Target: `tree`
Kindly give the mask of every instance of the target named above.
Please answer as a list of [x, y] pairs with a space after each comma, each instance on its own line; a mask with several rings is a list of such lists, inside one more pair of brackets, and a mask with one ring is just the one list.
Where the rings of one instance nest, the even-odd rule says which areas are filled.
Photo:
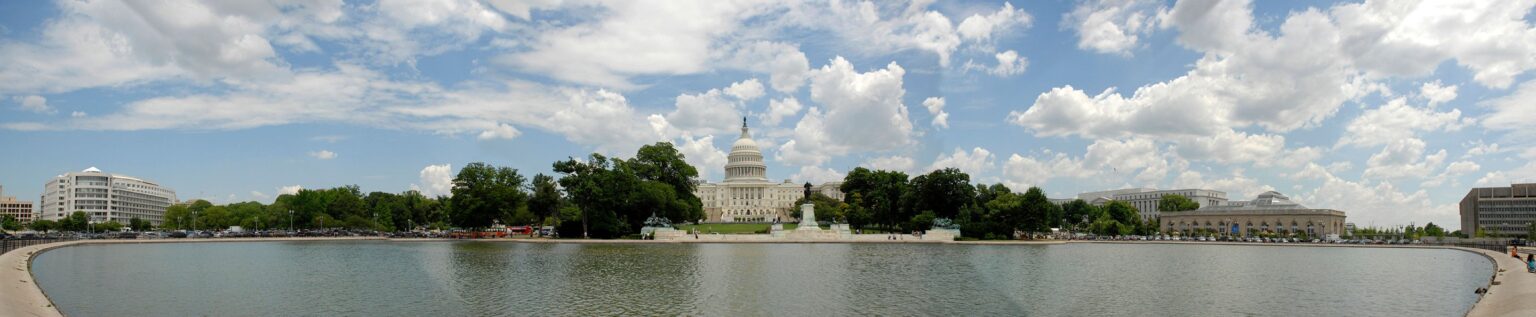
[[5, 215], [2, 217], [0, 217], [0, 229], [7, 231], [16, 231], [21, 229], [22, 225], [13, 217], [9, 215]]
[[58, 223], [54, 221], [50, 220], [35, 220], [28, 224], [28, 228], [32, 230], [41, 232], [46, 233], [52, 230], [58, 230]]
[[129, 226], [131, 230], [138, 231], [147, 231], [152, 229], [152, 225], [149, 221], [143, 220], [137, 217], [132, 217], [129, 222]]
[[1063, 216], [1070, 225], [1081, 225], [1085, 226], [1096, 219], [1095, 214], [1097, 211], [1097, 206], [1092, 205], [1081, 199], [1077, 199], [1062, 205]]
[[1200, 204], [1185, 196], [1176, 194], [1162, 195], [1157, 206], [1159, 212], [1175, 212], [1195, 210], [1200, 208]]
[[849, 172], [840, 188], [846, 195], [858, 194], [863, 198], [861, 206], [870, 211], [874, 222], [885, 225], [889, 229], [899, 231], [914, 215], [904, 202], [903, 198], [910, 199], [907, 195], [908, 177], [904, 172], [887, 171], [881, 170], [873, 171], [860, 167]]
[[450, 211], [449, 221], [456, 226], [467, 228], [483, 228], [491, 226], [497, 219], [505, 223], [516, 209], [526, 204], [527, 196], [522, 190], [525, 180], [516, 170], [508, 167], [497, 167], [479, 162], [467, 164], [454, 178], [452, 192], [453, 207]]
[[808, 203], [812, 203], [818, 221], [847, 222], [844, 205], [846, 204], [819, 192], [813, 192], [809, 199], [803, 197], [797, 200], [793, 205], [790, 216], [797, 219], [802, 217], [800, 208], [798, 206]]
[[696, 221], [705, 217], [700, 199], [694, 195], [695, 188], [693, 179], [698, 177], [697, 169], [686, 162], [684, 155], [677, 151], [673, 144], [668, 142], [658, 142], [654, 144], [642, 146], [637, 152], [635, 157], [622, 164], [641, 180], [659, 182], [670, 187], [676, 201], [666, 203], [682, 209], [658, 215], [669, 218], [672, 222]]
[[1061, 213], [1059, 207], [1051, 203], [1040, 188], [1036, 187], [1030, 187], [1025, 194], [1021, 196], [1022, 219], [1016, 228], [1025, 232], [1046, 232], [1054, 225], [1060, 223]]
[[551, 176], [540, 173], [533, 177], [532, 186], [532, 195], [528, 203], [529, 211], [539, 219], [547, 219], [551, 217], [558, 217], [558, 213], [561, 207], [562, 200], [556, 180]]
[[[612, 160], [600, 154], [592, 153], [586, 161], [578, 161], [573, 158], [553, 163], [553, 170], [564, 175], [558, 181], [578, 212], [581, 226], [582, 237], [612, 238], [627, 233], [624, 223], [614, 211], [628, 206], [627, 200], [631, 198], [630, 192], [639, 186], [640, 180], [623, 168], [621, 160], [616, 159]], [[570, 234], [571, 228], [561, 230]]]
[[1534, 222], [1529, 225], [1528, 226], [1527, 239], [1536, 239], [1536, 222]]
[[1423, 227], [1423, 231], [1426, 236], [1441, 237], [1445, 237], [1447, 233], [1444, 228], [1440, 227], [1432, 222], [1430, 222]]
[[945, 168], [915, 177], [910, 182], [910, 187], [913, 199], [910, 209], [915, 210], [932, 211], [937, 218], [955, 218], [958, 214], [961, 207], [971, 202], [976, 194], [976, 188], [969, 183], [969, 175], [955, 168]]
[[89, 229], [90, 219], [86, 213], [82, 211], [77, 211], [60, 220], [60, 229], [68, 231], [85, 231]]
[[1135, 226], [1140, 225], [1141, 221], [1136, 208], [1127, 202], [1115, 200], [1107, 203], [1103, 206], [1104, 210], [1112, 220], [1116, 221], [1117, 223]]
[[109, 232], [116, 231], [121, 231], [124, 226], [122, 223], [113, 220], [95, 224], [94, 226], [96, 230], [101, 231]]

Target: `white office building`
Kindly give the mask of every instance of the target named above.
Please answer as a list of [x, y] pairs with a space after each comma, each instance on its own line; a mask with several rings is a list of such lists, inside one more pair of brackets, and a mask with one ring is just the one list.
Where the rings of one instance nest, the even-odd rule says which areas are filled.
[[39, 219], [57, 221], [77, 211], [85, 211], [92, 223], [115, 221], [126, 224], [133, 218], [150, 221], [154, 225], [160, 225], [167, 208], [178, 200], [174, 191], [150, 181], [124, 175], [106, 173], [94, 167], [78, 172], [73, 172], [60, 175], [46, 183], [41, 200]]
[[1206, 189], [1186, 189], [1162, 190], [1147, 188], [1131, 188], [1116, 190], [1093, 192], [1079, 194], [1078, 198], [1095, 205], [1102, 205], [1110, 200], [1125, 201], [1137, 209], [1139, 214], [1145, 222], [1159, 217], [1158, 204], [1163, 196], [1173, 194], [1182, 195], [1197, 203], [1202, 207], [1217, 206], [1225, 205], [1228, 201], [1225, 192]]
[[[796, 221], [791, 215], [793, 204], [804, 196], [804, 185], [787, 180], [780, 182], [770, 181], [766, 176], [766, 166], [763, 155], [756, 143], [751, 137], [744, 117], [740, 137], [733, 144], [724, 169], [726, 177], [722, 183], [697, 183], [695, 195], [701, 200], [708, 222], [751, 222]], [[842, 182], [830, 182], [813, 186], [812, 190], [826, 195], [832, 198], [841, 200], [844, 196], [838, 188]]]

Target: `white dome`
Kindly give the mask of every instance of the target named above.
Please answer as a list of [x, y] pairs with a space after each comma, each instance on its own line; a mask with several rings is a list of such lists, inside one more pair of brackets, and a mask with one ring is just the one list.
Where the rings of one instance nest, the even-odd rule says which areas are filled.
[[732, 152], [740, 150], [744, 150], [748, 149], [756, 151], [759, 149], [758, 146], [754, 140], [748, 137], [743, 137], [735, 141], [732, 146]]
[[93, 166], [94, 167], [89, 167], [89, 168], [82, 171], [83, 172], [103, 172], [97, 168]]

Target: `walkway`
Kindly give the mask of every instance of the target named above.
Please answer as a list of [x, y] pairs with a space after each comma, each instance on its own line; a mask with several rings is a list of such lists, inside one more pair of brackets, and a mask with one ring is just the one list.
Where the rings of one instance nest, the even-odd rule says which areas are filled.
[[1526, 254], [1536, 251], [1526, 247], [1522, 252], [1522, 259], [1516, 259], [1507, 253], [1476, 249], [1469, 249], [1489, 256], [1496, 261], [1498, 269], [1492, 282], [1499, 284], [1490, 286], [1489, 291], [1472, 309], [1466, 316], [1472, 317], [1517, 316], [1536, 316], [1536, 274], [1528, 273], [1523, 258]]

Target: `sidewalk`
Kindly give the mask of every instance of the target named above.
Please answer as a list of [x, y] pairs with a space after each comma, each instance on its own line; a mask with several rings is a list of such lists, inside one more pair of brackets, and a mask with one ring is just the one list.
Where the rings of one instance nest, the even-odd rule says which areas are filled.
[[1536, 316], [1536, 274], [1527, 273], [1523, 255], [1536, 251], [1529, 248], [1521, 248], [1522, 259], [1516, 259], [1505, 252], [1503, 253], [1485, 250], [1475, 250], [1493, 258], [1498, 267], [1493, 281], [1500, 285], [1491, 285], [1487, 294], [1468, 312], [1467, 316], [1472, 317], [1499, 316]]

